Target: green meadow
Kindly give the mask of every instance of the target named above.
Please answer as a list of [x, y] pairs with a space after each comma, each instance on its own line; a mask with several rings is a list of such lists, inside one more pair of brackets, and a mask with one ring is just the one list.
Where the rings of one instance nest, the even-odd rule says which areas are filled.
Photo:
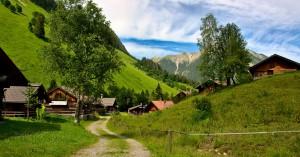
[[[168, 109], [140, 116], [114, 116], [109, 123], [109, 127], [113, 130], [123, 135], [137, 139], [146, 145], [154, 156], [214, 156], [218, 155], [239, 156], [300, 156], [300, 133], [281, 133], [273, 131], [288, 131], [299, 130], [300, 126], [300, 108], [299, 104], [300, 100], [300, 72], [294, 72], [261, 79], [248, 84], [233, 86], [210, 94], [192, 97], [185, 101], [179, 103]], [[206, 97], [211, 103], [211, 112], [206, 116], [194, 107], [194, 99], [200, 100]], [[237, 133], [244, 133], [247, 132], [275, 132], [271, 134], [237, 135], [203, 136], [194, 136], [190, 134]], [[172, 152], [169, 152], [168, 135], [168, 130], [174, 131], [172, 141]]]
[[86, 147], [98, 141], [97, 137], [86, 130], [81, 126], [77, 125], [73, 123], [73, 118], [53, 115], [44, 117], [46, 120], [39, 121], [33, 120], [28, 121], [22, 118], [6, 118], [5, 121], [0, 123], [0, 156], [12, 156], [33, 157], [37, 157], [44, 156], [51, 157], [68, 156], [75, 153], [79, 149]]

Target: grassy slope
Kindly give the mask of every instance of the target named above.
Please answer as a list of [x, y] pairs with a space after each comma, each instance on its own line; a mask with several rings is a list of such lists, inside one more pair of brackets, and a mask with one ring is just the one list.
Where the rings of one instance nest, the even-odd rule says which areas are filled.
[[[34, 36], [28, 29], [28, 23], [32, 17], [32, 12], [35, 11], [42, 12], [47, 18], [48, 14], [43, 10], [30, 2], [30, 0], [20, 0], [24, 3], [18, 3], [22, 6], [23, 14], [17, 14], [11, 13], [9, 9], [5, 8], [1, 3], [0, 6], [0, 47], [4, 50], [17, 66], [23, 73], [27, 79], [28, 79], [32, 82], [37, 82], [42, 83], [47, 86], [52, 78], [56, 78], [49, 74], [44, 72], [42, 65], [43, 60], [39, 59], [37, 56], [37, 50], [43, 45], [47, 43]], [[115, 76], [115, 80], [120, 87], [124, 86], [128, 88], [132, 88], [138, 91], [149, 89], [147, 90], [151, 91], [156, 87], [158, 82], [154, 79], [148, 76], [142, 71], [139, 70], [132, 65], [136, 61], [120, 51], [119, 53], [122, 59], [125, 62], [126, 66], [121, 72]], [[174, 94], [178, 91], [168, 86], [161, 82], [163, 91], [167, 91]], [[11, 0], [12, 4], [16, 4], [16, 0]], [[46, 26], [46, 37], [48, 28]]]
[[68, 156], [75, 153], [79, 149], [86, 146], [90, 145], [98, 141], [98, 138], [90, 133], [82, 127], [74, 124], [73, 122], [73, 118], [69, 118], [57, 116], [52, 116], [52, 118], [48, 118], [48, 122], [44, 121], [28, 121], [24, 119], [20, 118], [16, 118], [6, 119], [4, 122], [0, 123], [0, 156], [11, 156], [34, 157], [38, 157], [42, 156], [46, 157], [51, 157]]
[[[40, 63], [43, 61], [37, 58], [37, 49], [46, 43], [42, 40], [38, 39], [35, 35], [28, 30], [28, 22], [31, 20], [33, 11], [37, 11], [43, 13], [47, 17], [48, 14], [42, 9], [34, 5], [28, 0], [20, 0], [23, 2], [19, 4], [23, 9], [23, 14], [16, 14], [12, 13], [9, 9], [0, 4], [0, 46], [8, 55], [17, 66], [21, 70], [27, 79], [28, 78], [31, 82], [40, 82], [44, 83], [49, 82], [48, 76], [44, 73]], [[10, 0], [13, 5], [17, 4], [15, 0]]]
[[[168, 149], [166, 133], [157, 130], [168, 130], [170, 129], [187, 133], [199, 133], [244, 132], [276, 131], [285, 130], [299, 130], [300, 126], [300, 72], [295, 72], [262, 79], [251, 83], [229, 88], [222, 91], [207, 95], [194, 97], [182, 102], [167, 110], [154, 113], [139, 117], [126, 116], [113, 118], [109, 125], [113, 129], [125, 135], [139, 139], [157, 156], [212, 156], [216, 155], [216, 150], [221, 154], [225, 153], [231, 156], [300, 156], [300, 133], [287, 133], [271, 135], [272, 134], [256, 135], [206, 136], [193, 136], [183, 135], [175, 133], [173, 141], [173, 154], [168, 154]], [[199, 114], [193, 106], [192, 101], [196, 98], [202, 98], [207, 97], [212, 103], [212, 117], [204, 120], [199, 120]], [[142, 136], [139, 135], [141, 130]]]
[[114, 79], [118, 86], [120, 87], [124, 86], [126, 88], [131, 88], [135, 89], [136, 92], [140, 92], [142, 90], [147, 90], [150, 92], [154, 90], [157, 87], [158, 83], [160, 83], [161, 87], [165, 93], [166, 92], [176, 94], [178, 91], [170, 87], [163, 83], [164, 82], [159, 82], [156, 80], [148, 76], [144, 71], [140, 70], [134, 66], [135, 60], [127, 55], [119, 51], [119, 54], [126, 66], [125, 68], [124, 66], [120, 73], [115, 75], [115, 79]]

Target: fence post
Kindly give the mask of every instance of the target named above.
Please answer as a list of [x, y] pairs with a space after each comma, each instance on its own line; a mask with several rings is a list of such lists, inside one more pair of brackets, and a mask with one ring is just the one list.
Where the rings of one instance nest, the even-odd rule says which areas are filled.
[[171, 154], [172, 150], [172, 130], [168, 130], [169, 142], [168, 140], [169, 146], [169, 151]]

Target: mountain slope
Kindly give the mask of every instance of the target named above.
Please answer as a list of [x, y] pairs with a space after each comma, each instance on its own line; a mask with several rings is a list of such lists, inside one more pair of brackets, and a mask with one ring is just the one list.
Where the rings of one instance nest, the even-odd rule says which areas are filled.
[[[170, 55], [160, 58], [162, 57], [155, 57], [151, 60], [158, 63], [165, 70], [172, 74], [179, 74], [185, 76], [191, 80], [200, 81], [201, 77], [199, 71], [197, 67], [198, 67], [201, 61], [200, 56], [201, 58], [201, 52], [191, 53], [187, 53], [183, 53], [178, 55]], [[252, 51], [249, 51], [253, 60], [250, 65], [253, 65], [266, 58], [267, 57], [261, 54], [258, 54]]]
[[[7, 54], [22, 72], [25, 76], [28, 79], [32, 82], [42, 83], [47, 86], [50, 82], [50, 80], [55, 79], [59, 82], [59, 76], [53, 76], [45, 72], [43, 66], [43, 59], [38, 57], [38, 49], [42, 46], [48, 43], [38, 38], [32, 33], [28, 29], [28, 23], [32, 17], [32, 12], [36, 11], [40, 12], [44, 14], [46, 18], [49, 17], [49, 14], [41, 8], [30, 2], [30, 0], [19, 0], [18, 3], [23, 9], [23, 14], [16, 14], [12, 13], [9, 9], [0, 4], [0, 46]], [[132, 88], [138, 91], [149, 89], [147, 90], [151, 91], [156, 87], [158, 82], [154, 79], [148, 76], [142, 71], [133, 66], [135, 59], [129, 56], [129, 54], [126, 49], [112, 29], [111, 34], [112, 32], [111, 41], [112, 39], [116, 47], [124, 52], [118, 51], [121, 58], [126, 65], [122, 70], [120, 74], [116, 74], [114, 79], [120, 87]], [[170, 93], [176, 93], [176, 90], [168, 86], [163, 83], [161, 83], [163, 91], [167, 91]], [[46, 38], [49, 28], [46, 24], [45, 28], [46, 32]], [[18, 2], [14, 0], [10, 0], [13, 5], [14, 5]]]
[[[226, 153], [229, 156], [300, 156], [300, 133], [285, 133], [273, 131], [284, 131], [299, 130], [300, 124], [300, 103], [300, 71], [294, 72], [261, 79], [248, 84], [230, 87], [223, 90], [206, 95], [200, 95], [181, 102], [170, 108], [162, 111], [148, 114], [134, 118], [122, 116], [113, 118], [109, 125], [120, 133], [125, 133], [144, 142], [147, 148], [156, 156], [196, 156], [218, 156], [218, 153], [222, 154]], [[210, 114], [205, 114], [194, 107], [194, 99], [200, 100], [205, 97], [211, 104], [211, 109]], [[200, 134], [227, 133], [245, 133], [249, 132], [270, 132], [269, 134], [227, 135], [212, 136], [207, 135], [202, 136], [186, 135], [191, 133]], [[164, 131], [173, 130], [173, 152], [169, 153], [166, 149], [168, 145], [167, 141], [168, 137]]]

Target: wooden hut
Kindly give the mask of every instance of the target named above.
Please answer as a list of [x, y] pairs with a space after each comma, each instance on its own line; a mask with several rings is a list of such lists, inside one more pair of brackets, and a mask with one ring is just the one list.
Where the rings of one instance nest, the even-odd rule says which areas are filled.
[[300, 64], [296, 62], [281, 56], [276, 54], [273, 55], [258, 63], [252, 66], [249, 70], [252, 75], [254, 78], [255, 79], [259, 78], [273, 75], [280, 74], [287, 72], [295, 71], [300, 70]]
[[170, 107], [174, 105], [174, 102], [172, 101], [152, 101], [145, 107], [144, 112], [145, 113], [149, 113], [154, 112], [156, 111], [165, 109]]
[[142, 115], [144, 112], [144, 108], [145, 110], [146, 105], [140, 104], [141, 105], [134, 106], [130, 108], [128, 108], [128, 113], [132, 115]]
[[215, 81], [208, 81], [206, 82], [205, 82], [196, 86], [195, 88], [199, 90], [197, 91], [201, 94], [210, 93], [210, 92], [214, 92], [215, 90], [218, 86], [223, 86]]

